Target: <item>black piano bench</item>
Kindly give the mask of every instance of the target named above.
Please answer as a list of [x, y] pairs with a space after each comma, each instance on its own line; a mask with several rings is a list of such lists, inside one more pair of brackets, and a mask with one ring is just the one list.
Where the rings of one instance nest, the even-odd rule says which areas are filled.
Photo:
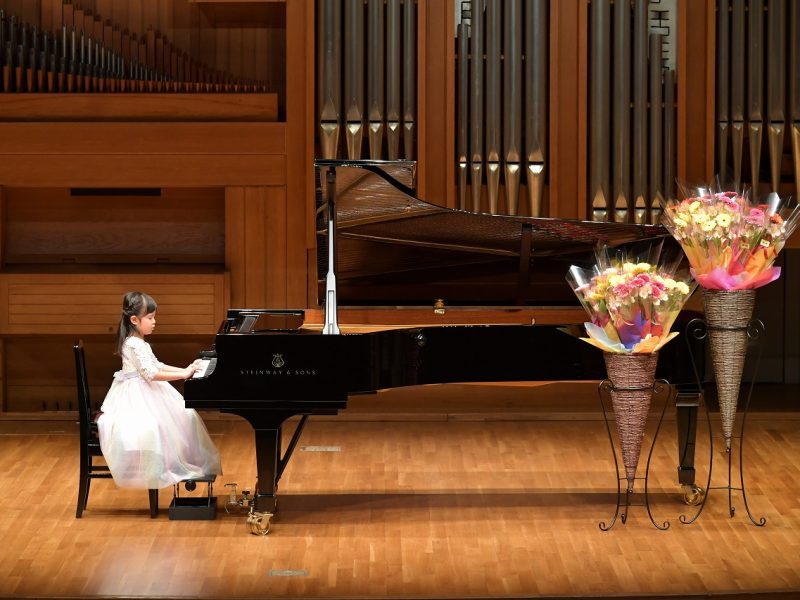
[[[173, 498], [168, 510], [169, 520], [214, 520], [216, 516], [216, 508], [217, 500], [213, 493], [213, 484], [217, 475], [208, 475], [201, 478], [184, 480], [173, 486], [174, 493]], [[199, 496], [180, 496], [180, 488], [182, 484], [186, 491], [190, 492], [196, 489], [197, 483], [205, 483], [207, 487], [207, 495]]]

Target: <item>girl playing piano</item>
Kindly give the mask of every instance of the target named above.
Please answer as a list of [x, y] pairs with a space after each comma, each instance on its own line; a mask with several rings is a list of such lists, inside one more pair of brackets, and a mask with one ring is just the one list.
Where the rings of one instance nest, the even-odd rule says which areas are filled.
[[156, 302], [147, 293], [129, 292], [124, 296], [118, 334], [117, 353], [122, 357], [122, 369], [114, 374], [114, 380], [102, 404], [98, 427], [101, 449], [117, 486], [154, 489], [166, 487], [186, 479], [198, 479], [208, 475], [221, 473], [220, 456], [199, 415], [192, 409], [186, 409], [182, 396], [168, 381], [189, 379], [198, 367], [197, 361], [184, 368], [168, 366], [158, 361], [144, 338], [152, 332], [155, 326]]

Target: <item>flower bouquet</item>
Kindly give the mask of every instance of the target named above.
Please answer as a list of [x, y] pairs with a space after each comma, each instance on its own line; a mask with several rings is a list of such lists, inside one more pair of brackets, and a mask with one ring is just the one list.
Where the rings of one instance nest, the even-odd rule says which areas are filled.
[[647, 246], [640, 252], [619, 251], [614, 255], [605, 247], [596, 251], [596, 263], [589, 269], [573, 265], [568, 272], [567, 280], [591, 319], [584, 324], [588, 337], [582, 339], [603, 350], [608, 375], [613, 387], [611, 394], [628, 486], [632, 491], [653, 390], [659, 349], [678, 334], [670, 330], [678, 314], [696, 286], [686, 269], [681, 269], [683, 256], [678, 253], [667, 254], [660, 243]]
[[665, 202], [661, 221], [682, 247], [689, 261], [692, 274], [702, 288], [706, 319], [709, 329], [709, 340], [717, 385], [724, 438], [729, 449], [732, 435], [748, 339], [747, 327], [752, 317], [756, 289], [777, 279], [780, 275], [780, 267], [774, 266], [775, 260], [800, 221], [800, 208], [770, 193], [762, 203], [752, 202], [747, 192], [719, 191], [718, 187], [688, 188], [682, 185], [685, 200]]

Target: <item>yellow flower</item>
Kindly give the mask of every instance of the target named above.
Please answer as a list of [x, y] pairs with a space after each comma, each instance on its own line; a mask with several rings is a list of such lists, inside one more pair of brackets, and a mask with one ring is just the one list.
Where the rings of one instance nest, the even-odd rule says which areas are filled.
[[727, 228], [731, 223], [731, 218], [729, 214], [725, 213], [722, 213], [717, 216], [716, 220], [720, 227]]
[[691, 203], [689, 207], [689, 211], [693, 213], [697, 211], [701, 204], [699, 200], [696, 200]]
[[608, 281], [608, 285], [613, 287], [614, 286], [619, 285], [625, 282], [626, 278], [621, 275], [613, 275], [609, 277]]

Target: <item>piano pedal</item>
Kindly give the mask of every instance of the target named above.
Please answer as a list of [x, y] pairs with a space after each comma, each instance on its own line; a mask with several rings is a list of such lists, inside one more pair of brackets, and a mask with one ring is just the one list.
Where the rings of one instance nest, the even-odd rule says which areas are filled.
[[254, 535], [265, 536], [270, 532], [271, 520], [274, 515], [273, 513], [255, 511], [252, 505], [248, 517], [247, 522], [250, 527], [250, 532]]
[[242, 509], [252, 508], [253, 499], [251, 498], [249, 490], [243, 490], [240, 499], [237, 489], [237, 482], [227, 483], [224, 485], [229, 488], [228, 497], [225, 506], [226, 513], [230, 514], [234, 510], [238, 512]]

